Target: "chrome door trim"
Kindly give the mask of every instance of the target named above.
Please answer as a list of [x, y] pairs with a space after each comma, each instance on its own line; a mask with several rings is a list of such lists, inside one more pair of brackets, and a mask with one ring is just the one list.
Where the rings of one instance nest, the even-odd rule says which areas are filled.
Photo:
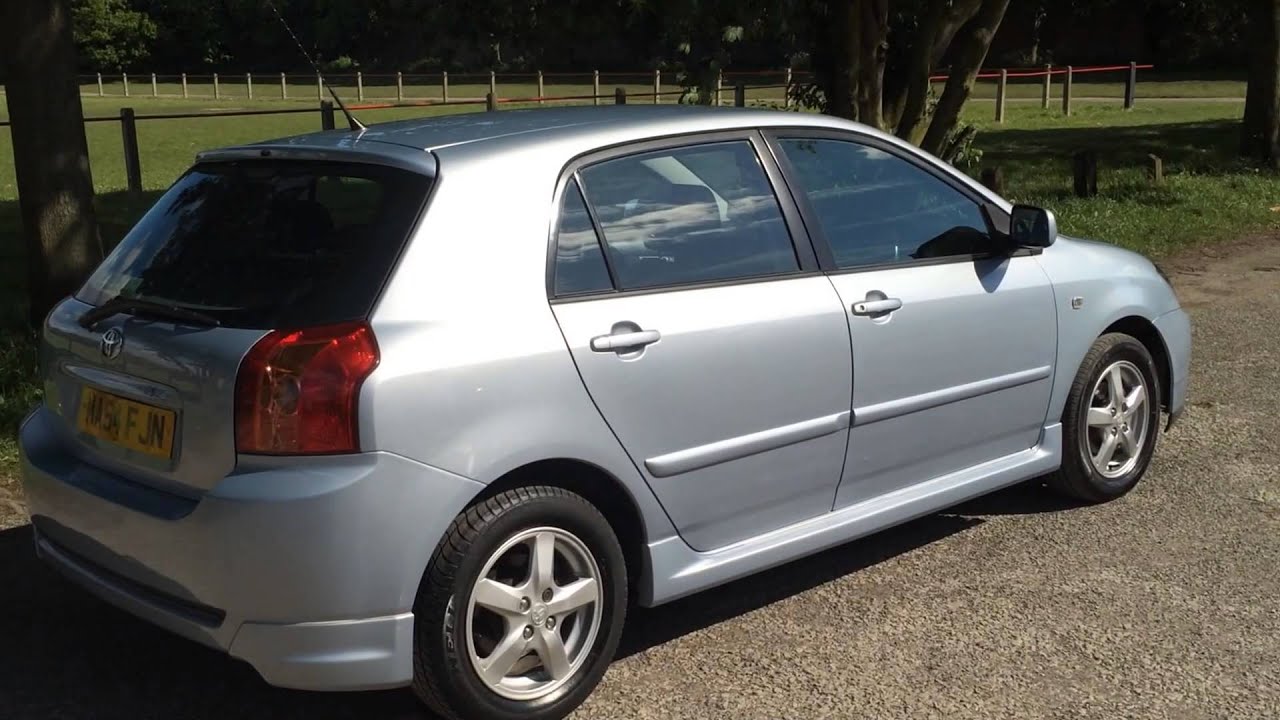
[[653, 477], [667, 477], [715, 465], [806, 441], [844, 430], [849, 427], [850, 411], [835, 414], [739, 436], [646, 459], [644, 465]]
[[1050, 377], [1053, 366], [1046, 366], [1030, 369], [960, 385], [853, 409], [853, 426], [861, 426], [929, 409], [998, 391], [1032, 383]]

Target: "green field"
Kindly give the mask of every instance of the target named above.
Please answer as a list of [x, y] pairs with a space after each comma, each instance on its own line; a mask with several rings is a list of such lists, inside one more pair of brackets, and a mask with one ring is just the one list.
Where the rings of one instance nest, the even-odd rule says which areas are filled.
[[[999, 166], [1004, 172], [1009, 199], [1054, 208], [1065, 233], [1105, 239], [1158, 257], [1188, 246], [1280, 228], [1280, 177], [1242, 164], [1234, 154], [1243, 102], [1226, 101], [1148, 100], [1125, 112], [1115, 101], [1081, 101], [1068, 119], [1055, 107], [1043, 111], [1037, 103], [1011, 103], [1004, 126], [994, 124], [991, 103], [971, 103], [965, 117], [980, 128], [977, 145], [984, 153], [981, 163], [967, 170], [975, 175], [984, 166]], [[126, 195], [119, 126], [116, 122], [88, 124], [87, 131], [104, 239], [114, 244], [155, 197], [185, 169], [199, 150], [318, 130], [319, 114], [139, 121], [145, 195], [137, 200]], [[12, 433], [25, 410], [39, 400], [34, 382], [35, 356], [30, 333], [21, 329], [25, 316], [19, 223], [12, 163], [0, 162], [0, 485], [8, 481], [15, 455]], [[271, 106], [264, 101], [212, 103], [206, 100], [97, 98], [85, 98], [86, 116], [111, 115], [127, 102], [141, 114]], [[1071, 194], [1071, 155], [1086, 148], [1101, 153], [1100, 197], [1084, 200]], [[361, 111], [367, 123], [451, 112], [477, 111], [472, 105], [443, 108], [416, 107]], [[1151, 187], [1144, 170], [1148, 153], [1156, 153], [1165, 160], [1166, 184]], [[0, 128], [0, 159], [12, 157], [8, 128]]]

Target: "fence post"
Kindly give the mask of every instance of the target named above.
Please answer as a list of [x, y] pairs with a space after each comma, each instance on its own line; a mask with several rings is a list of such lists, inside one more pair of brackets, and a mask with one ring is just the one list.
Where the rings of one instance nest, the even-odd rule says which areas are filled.
[[158, 97], [158, 88], [157, 77], [155, 73], [151, 73], [151, 80], [152, 96], [153, 98]]
[[357, 95], [357, 102], [363, 102], [365, 98], [364, 94], [364, 90], [362, 72], [358, 71], [356, 73]]
[[496, 98], [498, 93], [497, 92], [496, 75], [495, 71], [491, 70], [489, 74], [489, 91]]
[[723, 70], [717, 70], [716, 83], [714, 102], [714, 106], [720, 106], [722, 103], [721, 93], [723, 84]]
[[1064, 82], [1063, 91], [1063, 113], [1067, 116], [1071, 116], [1071, 101], [1073, 74], [1073, 70], [1072, 66], [1067, 66]]
[[122, 73], [122, 77], [123, 93], [125, 97], [129, 97], [130, 93], [127, 73]]
[[1124, 107], [1126, 110], [1134, 108], [1136, 103], [1137, 63], [1131, 62], [1129, 68], [1129, 72], [1126, 83]]
[[537, 88], [538, 104], [544, 104], [544, 76], [542, 70], [537, 70]]
[[448, 71], [442, 71], [441, 81], [442, 95], [442, 101], [446, 103], [449, 101], [449, 86]]
[[397, 102], [403, 102], [404, 98], [403, 83], [403, 75], [401, 71], [397, 71], [396, 76]]
[[281, 99], [283, 100], [288, 98], [287, 85], [287, 78], [286, 73], [281, 72], [280, 75], [280, 83]]
[[325, 100], [325, 96], [323, 79], [321, 73], [316, 74], [317, 99], [323, 103]]
[[127, 187], [130, 194], [136, 196], [142, 192], [142, 185], [138, 139], [137, 134], [135, 112], [132, 108], [125, 108], [120, 109], [120, 120], [121, 124], [125, 166], [127, 179]]
[[1098, 152], [1085, 150], [1074, 154], [1074, 192], [1076, 196], [1083, 198], [1095, 197], [1098, 193], [1097, 185], [1098, 163]]
[[998, 83], [995, 112], [995, 121], [1000, 124], [1005, 123], [1008, 77], [1008, 73], [1007, 69], [1001, 69]]
[[486, 95], [486, 111], [492, 112], [497, 111], [497, 96], [492, 92], [488, 92]]
[[248, 99], [253, 99], [253, 86], [252, 77], [251, 73], [246, 73], [246, 90]]
[[215, 99], [220, 99], [220, 91], [219, 78], [218, 73], [213, 73], [212, 82], [213, 80], [213, 90]]
[[182, 97], [185, 99], [189, 97], [189, 93], [188, 80], [186, 73], [182, 73], [181, 77]]
[[1052, 65], [1047, 63], [1044, 67], [1045, 74], [1042, 85], [1042, 109], [1048, 110], [1051, 98], [1052, 72]]
[[320, 102], [321, 122], [322, 130], [333, 130], [336, 126], [335, 120], [334, 105], [332, 101], [328, 100], [324, 100]]
[[104, 97], [105, 95], [103, 81], [101, 73], [97, 73], [97, 77], [98, 97]]
[[660, 100], [661, 86], [661, 73], [660, 69], [654, 69], [653, 88], [653, 104], [659, 104]]
[[740, 81], [735, 84], [734, 91], [734, 107], [745, 107], [746, 90], [745, 83], [746, 82]]
[[600, 75], [598, 70], [593, 70], [593, 78], [592, 82], [593, 90], [593, 104], [598, 105], [600, 104]]
[[791, 104], [790, 91], [792, 84], [792, 68], [788, 66], [785, 72], [784, 87], [784, 109], [789, 109]]
[[625, 87], [615, 87], [615, 105], [626, 105], [627, 100]]

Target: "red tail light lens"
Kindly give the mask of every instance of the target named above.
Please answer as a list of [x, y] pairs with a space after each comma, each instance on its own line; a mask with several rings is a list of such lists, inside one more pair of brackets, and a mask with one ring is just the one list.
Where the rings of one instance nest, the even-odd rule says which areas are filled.
[[273, 330], [257, 342], [242, 361], [237, 377], [236, 394], [236, 444], [238, 452], [261, 454], [314, 454], [359, 452], [359, 437], [357, 424], [359, 387], [379, 362], [379, 353], [371, 328], [362, 321], [290, 331]]

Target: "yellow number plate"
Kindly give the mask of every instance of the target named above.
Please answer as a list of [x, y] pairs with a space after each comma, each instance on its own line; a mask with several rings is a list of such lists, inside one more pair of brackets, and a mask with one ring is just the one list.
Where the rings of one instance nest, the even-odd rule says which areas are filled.
[[124, 447], [156, 457], [167, 458], [171, 456], [176, 426], [176, 412], [133, 401], [111, 394], [85, 387], [81, 395], [77, 423], [79, 430], [93, 436]]

